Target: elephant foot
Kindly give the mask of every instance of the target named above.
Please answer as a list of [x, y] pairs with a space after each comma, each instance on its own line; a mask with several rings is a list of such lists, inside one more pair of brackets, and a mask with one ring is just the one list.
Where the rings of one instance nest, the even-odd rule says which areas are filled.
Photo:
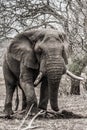
[[10, 119], [11, 118], [11, 114], [12, 116], [14, 112], [13, 112], [12, 108], [12, 104], [10, 103], [6, 104], [5, 105], [5, 110], [4, 108], [5, 117]]
[[37, 114], [38, 110], [39, 111], [37, 107], [33, 107], [32, 109], [30, 108], [31, 109], [26, 108], [25, 111], [26, 115], [28, 113], [29, 116], [33, 116]]
[[29, 114], [30, 115], [35, 115], [37, 112], [38, 111], [37, 102], [31, 103], [32, 102], [27, 102], [27, 105], [25, 110], [27, 114], [28, 112]]
[[47, 103], [46, 105], [42, 104], [44, 105], [40, 104], [38, 105], [38, 109], [46, 111], [47, 109]]
[[52, 111], [47, 111], [43, 110], [43, 114], [39, 117], [44, 118], [51, 119], [55, 119], [56, 117], [61, 115], [61, 111], [56, 111], [58, 112]]
[[34, 109], [36, 110], [32, 111], [26, 109], [18, 112], [14, 114], [13, 115], [14, 118], [19, 119], [27, 118], [31, 118], [36, 115], [39, 111], [39, 109], [38, 111], [35, 107]]
[[54, 105], [52, 108], [54, 112], [59, 112], [59, 108], [58, 107], [54, 107]]

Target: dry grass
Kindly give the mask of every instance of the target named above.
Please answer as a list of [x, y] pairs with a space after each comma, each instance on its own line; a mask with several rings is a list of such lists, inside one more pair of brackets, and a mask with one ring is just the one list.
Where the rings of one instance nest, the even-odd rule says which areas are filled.
[[[37, 119], [34, 121], [32, 125], [34, 126], [38, 126], [39, 127], [34, 127], [35, 130], [87, 130], [87, 118], [75, 119], [72, 118], [68, 119], [46, 119], [42, 118], [44, 119]], [[76, 114], [81, 114], [85, 116], [87, 115], [87, 95], [85, 91], [81, 87], [82, 92], [80, 96], [64, 96], [66, 95], [59, 96], [59, 106], [60, 110], [66, 109], [65, 110], [71, 111]], [[0, 118], [0, 130], [18, 130], [19, 127], [22, 121], [23, 120], [15, 119], [4, 119]], [[2, 69], [0, 67], [0, 115], [2, 114], [4, 106], [5, 96], [5, 89], [3, 77], [2, 73]], [[29, 125], [29, 123], [31, 119], [26, 119], [21, 129], [21, 130]], [[39, 97], [39, 88], [40, 87], [36, 88], [36, 92], [38, 97]], [[48, 104], [48, 110], [50, 110], [50, 106]], [[21, 108], [20, 106], [19, 109]], [[21, 95], [21, 91], [20, 94]], [[21, 98], [21, 96], [19, 97]], [[21, 107], [21, 104], [20, 105]]]

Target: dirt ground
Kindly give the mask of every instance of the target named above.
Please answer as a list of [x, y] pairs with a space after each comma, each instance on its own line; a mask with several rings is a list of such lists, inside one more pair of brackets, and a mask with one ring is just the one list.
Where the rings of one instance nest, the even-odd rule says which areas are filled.
[[[39, 126], [33, 129], [37, 130], [87, 130], [87, 118], [80, 118], [82, 119], [74, 118], [76, 119], [72, 118], [67, 118], [69, 119], [36, 119], [33, 123], [34, 126]], [[69, 96], [71, 95], [65, 96], [66, 95], [59, 96], [59, 106], [60, 110], [66, 110], [71, 111], [76, 114], [80, 114], [86, 116], [87, 116], [87, 92], [84, 91], [82, 87], [81, 94], [80, 96]], [[19, 127], [22, 121], [23, 120], [17, 119], [6, 119], [0, 118], [0, 130], [18, 130]], [[5, 97], [5, 87], [3, 78], [2, 67], [0, 67], [0, 114], [1, 112], [0, 116], [3, 112]], [[24, 128], [29, 125], [30, 119], [27, 119], [24, 124], [22, 128], [21, 129], [22, 130], [23, 127]], [[36, 92], [38, 97], [39, 97], [39, 88], [40, 87], [36, 88]], [[49, 109], [50, 109], [49, 105], [48, 108]], [[19, 92], [20, 94], [22, 93], [20, 92]]]

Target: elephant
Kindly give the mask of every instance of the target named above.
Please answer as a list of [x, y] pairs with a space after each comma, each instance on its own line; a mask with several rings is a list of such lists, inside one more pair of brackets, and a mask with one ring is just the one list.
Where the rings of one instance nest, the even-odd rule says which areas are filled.
[[[26, 109], [26, 113], [30, 108], [32, 104], [34, 104], [33, 109], [34, 107], [34, 110], [40, 109], [47, 110], [48, 100], [50, 100], [50, 104], [52, 109], [57, 112], [59, 111], [58, 102], [58, 90], [62, 75], [66, 73], [70, 76], [72, 76], [68, 70], [67, 72], [66, 66], [68, 63], [67, 56], [65, 48], [68, 43], [67, 37], [65, 33], [61, 31], [52, 29], [31, 29], [18, 34], [15, 36], [8, 47], [4, 57], [3, 68], [3, 72], [5, 81], [6, 91], [6, 96], [4, 108], [4, 111], [7, 116], [9, 116], [13, 114], [12, 105], [12, 100], [15, 89], [18, 85], [21, 88], [23, 97], [22, 109]], [[39, 83], [40, 82], [41, 82], [39, 103], [37, 105], [37, 98], [36, 96], [34, 87], [38, 85]]]

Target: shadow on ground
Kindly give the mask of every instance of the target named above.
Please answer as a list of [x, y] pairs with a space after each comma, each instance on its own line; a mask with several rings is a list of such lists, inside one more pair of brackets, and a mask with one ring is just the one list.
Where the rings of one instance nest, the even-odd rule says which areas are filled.
[[[43, 114], [40, 115], [36, 118], [41, 119], [76, 119], [87, 118], [87, 115], [85, 115], [85, 116], [80, 114], [76, 114], [72, 112], [64, 110], [60, 111], [62, 112], [56, 113], [48, 111]], [[0, 117], [2, 119], [23, 119], [24, 115], [23, 115], [19, 113], [15, 113], [11, 116], [9, 116], [9, 117], [4, 115], [3, 112], [1, 112]], [[34, 117], [31, 115], [29, 115], [29, 119], [32, 118]]]

